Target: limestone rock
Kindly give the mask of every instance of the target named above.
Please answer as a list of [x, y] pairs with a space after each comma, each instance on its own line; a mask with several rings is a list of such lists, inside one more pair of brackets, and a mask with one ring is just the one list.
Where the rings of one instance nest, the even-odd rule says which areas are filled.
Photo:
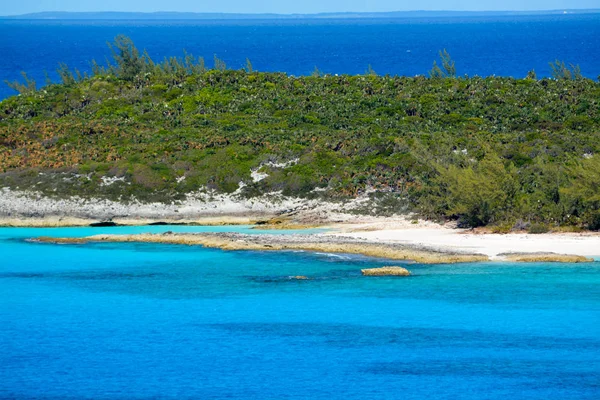
[[361, 271], [364, 276], [409, 276], [412, 274], [406, 269], [401, 267], [393, 266], [384, 266], [386, 267], [367, 269], [362, 269]]

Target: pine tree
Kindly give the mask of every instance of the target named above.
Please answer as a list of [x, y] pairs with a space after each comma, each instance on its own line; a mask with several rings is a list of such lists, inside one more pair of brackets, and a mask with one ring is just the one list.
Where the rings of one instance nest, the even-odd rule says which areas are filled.
[[456, 71], [455, 62], [448, 53], [446, 49], [443, 50], [438, 53], [440, 57], [442, 66], [441, 68], [438, 66], [437, 61], [434, 61], [433, 66], [429, 73], [430, 78], [456, 78]]
[[27, 94], [32, 93], [36, 91], [36, 80], [29, 78], [26, 72], [22, 71], [21, 74], [24, 80], [24, 84], [16, 80], [12, 82], [6, 80], [5, 82], [7, 86], [21, 94]]
[[145, 65], [144, 60], [140, 55], [132, 40], [128, 37], [123, 35], [119, 35], [114, 39], [114, 43], [107, 43], [113, 55], [113, 58], [116, 63], [116, 72], [119, 77], [126, 80], [132, 80], [144, 70]]

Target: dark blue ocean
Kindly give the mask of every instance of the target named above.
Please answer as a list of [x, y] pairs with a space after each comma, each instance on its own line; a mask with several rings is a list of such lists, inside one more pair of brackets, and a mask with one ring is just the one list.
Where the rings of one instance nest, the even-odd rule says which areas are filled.
[[[414, 275], [407, 278], [369, 278], [361, 276], [360, 268], [382, 266], [391, 262], [356, 256], [300, 252], [231, 252], [178, 245], [120, 244], [53, 245], [28, 242], [27, 238], [41, 236], [82, 236], [104, 232], [122, 233], [174, 231], [233, 230], [249, 232], [247, 228], [162, 227], [19, 229], [0, 229], [0, 398], [5, 399], [395, 399], [600, 399], [600, 263], [583, 264], [533, 264], [487, 263], [463, 265], [407, 265]], [[311, 280], [292, 280], [294, 275], [307, 275]]]
[[[243, 21], [28, 21], [0, 20], [0, 81], [18, 79], [20, 71], [26, 71], [40, 83], [44, 82], [44, 69], [56, 80], [55, 71], [60, 61], [82, 71], [89, 70], [89, 60], [94, 59], [101, 62], [110, 54], [105, 43], [118, 34], [128, 34], [140, 48], [145, 48], [156, 61], [168, 56], [181, 55], [183, 48], [197, 56], [204, 56], [210, 66], [215, 53], [231, 67], [241, 69], [248, 57], [258, 71], [281, 71], [296, 75], [310, 74], [316, 67], [327, 73], [348, 74], [364, 73], [369, 64], [378, 74], [407, 75], [427, 74], [439, 50], [446, 48], [455, 60], [459, 75], [500, 75], [523, 77], [534, 68], [540, 77], [550, 75], [548, 63], [557, 59], [579, 65], [586, 76], [596, 78], [600, 72], [600, 14], [586, 15], [573, 15], [367, 20]], [[13, 93], [4, 84], [0, 89], [0, 99]]]

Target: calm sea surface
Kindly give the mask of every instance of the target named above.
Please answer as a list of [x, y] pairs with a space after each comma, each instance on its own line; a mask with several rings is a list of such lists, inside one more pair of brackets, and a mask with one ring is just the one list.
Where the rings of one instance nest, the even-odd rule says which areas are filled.
[[[43, 235], [80, 236], [104, 232], [119, 232], [225, 230], [233, 228], [164, 227], [73, 229], [0, 229], [0, 398], [67, 398], [119, 399], [124, 398], [269, 399], [600, 399], [600, 269], [597, 263], [574, 265], [547, 264], [521, 265], [498, 263], [445, 266], [409, 265], [415, 276], [407, 278], [362, 278], [360, 268], [381, 266], [387, 263], [363, 257], [299, 252], [232, 252], [175, 245], [123, 244], [55, 245], [26, 242], [26, 238]], [[288, 279], [295, 275], [307, 275], [313, 279], [302, 281]], [[248, 232], [246, 227], [232, 229]]]
[[[60, 61], [83, 71], [89, 69], [89, 60], [95, 59], [102, 63], [110, 54], [105, 43], [121, 33], [131, 36], [140, 48], [146, 48], [155, 61], [167, 56], [182, 55], [182, 49], [207, 59], [207, 64], [212, 65], [213, 55], [217, 54], [233, 68], [242, 68], [248, 56], [256, 69], [262, 71], [282, 71], [296, 75], [310, 74], [315, 66], [327, 73], [350, 74], [364, 73], [370, 63], [378, 74], [414, 75], [427, 73], [439, 50], [446, 48], [456, 61], [459, 74], [525, 76], [529, 70], [535, 69], [541, 77], [550, 74], [548, 63], [557, 59], [580, 65], [585, 75], [596, 79], [600, 71], [600, 14], [581, 15], [365, 20], [255, 21], [22, 21], [0, 20], [0, 81], [18, 79], [20, 71], [26, 71], [43, 85], [45, 69], [56, 79], [55, 69]], [[0, 99], [14, 93], [2, 84]]]

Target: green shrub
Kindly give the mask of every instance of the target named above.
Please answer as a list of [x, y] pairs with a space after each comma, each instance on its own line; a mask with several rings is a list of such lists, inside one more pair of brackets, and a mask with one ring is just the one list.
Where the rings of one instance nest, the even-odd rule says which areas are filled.
[[509, 233], [513, 231], [513, 224], [509, 223], [501, 223], [503, 224], [498, 224], [491, 227], [491, 231], [494, 233], [501, 234], [505, 234]]
[[585, 219], [585, 224], [587, 229], [595, 231], [599, 231], [600, 229], [600, 211], [592, 211], [590, 212], [589, 212]]
[[550, 229], [547, 224], [538, 223], [534, 223], [529, 227], [528, 232], [528, 233], [533, 234], [542, 234], [547, 233], [551, 230]]

